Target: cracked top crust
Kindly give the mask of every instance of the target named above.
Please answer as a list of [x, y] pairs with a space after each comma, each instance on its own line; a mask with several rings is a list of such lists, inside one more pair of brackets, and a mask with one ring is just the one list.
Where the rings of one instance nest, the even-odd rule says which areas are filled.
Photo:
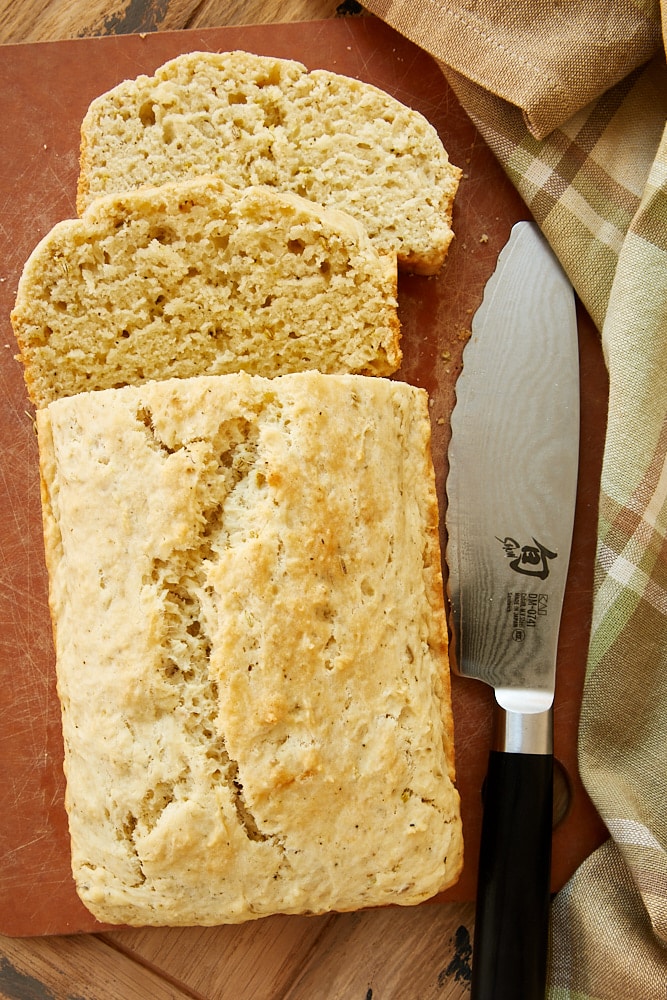
[[174, 925], [238, 922], [273, 913], [325, 912], [392, 903], [415, 904], [455, 882], [463, 859], [459, 800], [454, 784], [453, 738], [437, 516], [426, 393], [386, 379], [301, 373], [269, 379], [243, 374], [169, 380], [63, 398], [38, 411], [45, 537], [66, 755], [67, 797], [75, 881], [83, 902], [102, 922]]

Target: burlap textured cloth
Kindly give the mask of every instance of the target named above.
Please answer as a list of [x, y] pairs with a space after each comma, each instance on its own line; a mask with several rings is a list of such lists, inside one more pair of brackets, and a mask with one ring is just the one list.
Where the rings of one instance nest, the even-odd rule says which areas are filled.
[[554, 900], [548, 997], [559, 1000], [667, 1000], [667, 68], [665, 62], [666, 0], [472, 0], [366, 0], [365, 6], [436, 57], [458, 97], [503, 166], [552, 245], [599, 330], [611, 386], [600, 499], [593, 621], [579, 735], [579, 759], [583, 780], [609, 830], [610, 839], [585, 862]]

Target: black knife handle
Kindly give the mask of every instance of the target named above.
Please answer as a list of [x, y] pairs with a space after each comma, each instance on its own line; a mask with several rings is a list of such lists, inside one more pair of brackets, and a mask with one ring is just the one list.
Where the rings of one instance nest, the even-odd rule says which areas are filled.
[[553, 793], [553, 758], [551, 754], [513, 753], [493, 750], [490, 756], [485, 788], [474, 937], [471, 1000], [544, 1000], [548, 949]]

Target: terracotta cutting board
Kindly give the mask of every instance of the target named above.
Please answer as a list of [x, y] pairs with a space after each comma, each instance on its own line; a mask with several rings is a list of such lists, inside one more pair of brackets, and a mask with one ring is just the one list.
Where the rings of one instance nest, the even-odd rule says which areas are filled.
[[[453, 161], [464, 170], [454, 214], [456, 238], [443, 271], [436, 278], [400, 277], [399, 292], [405, 360], [399, 377], [427, 388], [432, 400], [433, 448], [442, 514], [450, 415], [463, 347], [486, 281], [514, 222], [530, 216], [430, 58], [374, 17], [89, 39], [4, 47], [0, 60], [0, 90], [4, 96], [0, 128], [0, 848], [0, 932], [12, 935], [39, 935], [100, 929], [76, 898], [69, 868], [69, 846], [63, 801], [62, 746], [42, 544], [36, 439], [9, 318], [22, 265], [37, 242], [59, 219], [74, 216], [79, 126], [90, 100], [124, 78], [150, 72], [167, 59], [187, 50], [239, 48], [303, 61], [309, 68], [323, 67], [374, 83], [425, 114], [439, 131]], [[563, 621], [555, 712], [556, 752], [569, 782], [569, 811], [554, 832], [553, 888], [559, 888], [604, 836], [603, 828], [579, 781], [576, 760], [576, 737], [590, 621], [598, 485], [607, 405], [606, 374], [595, 330], [583, 310], [579, 310], [582, 382], [582, 446], [580, 487], [570, 576]], [[490, 740], [492, 694], [483, 684], [453, 677], [458, 773], [466, 843], [466, 865], [460, 883], [440, 899], [467, 900], [474, 897], [482, 786]]]

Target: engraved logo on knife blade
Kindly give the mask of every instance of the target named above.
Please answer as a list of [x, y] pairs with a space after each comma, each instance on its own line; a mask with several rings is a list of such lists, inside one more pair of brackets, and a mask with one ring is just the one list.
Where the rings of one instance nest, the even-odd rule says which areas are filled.
[[549, 574], [549, 560], [557, 558], [557, 553], [550, 550], [536, 539], [532, 538], [532, 545], [522, 545], [516, 540], [508, 536], [502, 538], [496, 537], [503, 547], [505, 554], [510, 561], [510, 568], [519, 574], [545, 580]]

